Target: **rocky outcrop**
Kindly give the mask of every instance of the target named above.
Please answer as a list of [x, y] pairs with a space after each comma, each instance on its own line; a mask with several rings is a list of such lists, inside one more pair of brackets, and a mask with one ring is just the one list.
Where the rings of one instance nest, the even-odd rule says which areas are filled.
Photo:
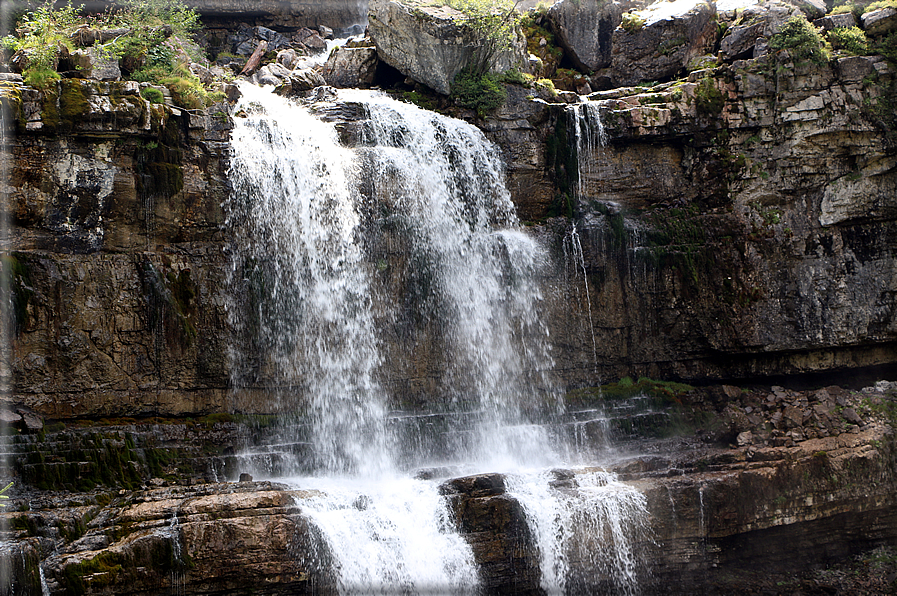
[[623, 13], [634, 7], [640, 8], [647, 3], [621, 2], [606, 2], [598, 0], [563, 0], [552, 5], [547, 14], [550, 23], [558, 38], [559, 43], [576, 67], [586, 72], [594, 71], [609, 66], [611, 62], [613, 32], [621, 22]]
[[[618, 86], [629, 85], [645, 81], [668, 79], [678, 74], [694, 58], [708, 53], [716, 41], [716, 6], [701, 0], [690, 3], [660, 3], [630, 14], [624, 24], [614, 30], [612, 39], [611, 74], [614, 84]], [[670, 13], [670, 6], [675, 6], [674, 12]]]
[[[375, 0], [370, 3], [369, 32], [376, 46], [379, 58], [405, 75], [444, 95], [449, 95], [456, 74], [482, 53], [488, 43], [481, 34], [463, 26], [464, 14], [447, 6], [432, 6], [394, 0]], [[523, 43], [518, 39], [511, 50], [497, 53], [491, 60], [494, 70], [503, 71], [511, 69], [522, 70], [526, 64]]]
[[872, 35], [882, 35], [897, 29], [897, 8], [891, 7], [886, 7], [863, 14], [861, 20], [863, 27], [867, 34]]
[[5, 87], [4, 97], [21, 133], [2, 158], [8, 175], [13, 247], [5, 265], [15, 271], [16, 310], [12, 400], [54, 417], [124, 413], [221, 411], [228, 377], [223, 333], [225, 316], [220, 290], [225, 280], [225, 258], [220, 246], [221, 203], [228, 189], [225, 174], [229, 120], [223, 106], [191, 111], [150, 103], [140, 96], [137, 82], [106, 83], [71, 78], [42, 93], [26, 87]]
[[[558, 290], [546, 310], [551, 323], [557, 369], [569, 383], [584, 383], [596, 366], [607, 379], [627, 374], [698, 379], [831, 371], [893, 364], [895, 306], [891, 258], [894, 223], [894, 152], [889, 140], [894, 120], [882, 120], [876, 111], [891, 91], [892, 67], [880, 58], [842, 57], [834, 68], [792, 65], [785, 57], [774, 57], [692, 74], [689, 82], [647, 90], [623, 89], [592, 94], [605, 125], [608, 143], [583, 156], [578, 181], [576, 153], [557, 150], [547, 156], [555, 187], [567, 193], [579, 232], [575, 240], [565, 222], [550, 219], [544, 232], [555, 239], [556, 258], [574, 271], [572, 243], [582, 241], [587, 276], [555, 278]], [[557, 104], [550, 143], [553, 148], [571, 147], [573, 108]], [[538, 190], [516, 197], [523, 213], [532, 213], [546, 198]], [[513, 175], [522, 148], [507, 144], [499, 133], [494, 138], [505, 147]], [[557, 200], [540, 214], [544, 218], [567, 208]]]
[[341, 47], [332, 53], [324, 65], [323, 70], [323, 78], [328, 84], [340, 88], [370, 88], [374, 82], [379, 61], [375, 47]]
[[[686, 403], [691, 409], [705, 399], [698, 435], [615, 445], [614, 462], [603, 469], [584, 467], [551, 470], [547, 492], [572, 504], [587, 502], [596, 487], [586, 480], [599, 471], [621, 491], [637, 491], [644, 500], [648, 533], [630, 533], [629, 572], [637, 572], [638, 591], [645, 594], [750, 593], [787, 584], [808, 570], [893, 541], [897, 536], [894, 415], [895, 383], [883, 383], [855, 394], [836, 387], [809, 392], [781, 389], [745, 391], [729, 386], [690, 393]], [[44, 577], [49, 593], [152, 594], [175, 589], [184, 594], [249, 593], [276, 594], [336, 593], [336, 576], [328, 544], [304, 508], [306, 500], [323, 496], [322, 492], [270, 482], [214, 482], [166, 486], [170, 481], [136, 474], [137, 486], [116, 490], [123, 476], [96, 490], [77, 493], [31, 491], [19, 481], [9, 509], [1, 513], [8, 522], [0, 565], [9, 571], [14, 594], [25, 594]], [[471, 545], [481, 585], [490, 593], [542, 594], [540, 544], [517, 488], [503, 474], [491, 473], [438, 480], [456, 529]], [[614, 530], [589, 525], [589, 515], [571, 516], [562, 534], [567, 546], [561, 568], [567, 570], [567, 588], [588, 593], [619, 588], [620, 570], [606, 565], [593, 568], [582, 546]], [[159, 425], [153, 432], [160, 438], [177, 436], [198, 455], [233, 436], [233, 423], [199, 424], [203, 427]], [[143, 450], [125, 431], [151, 436], [133, 427], [68, 429], [66, 441], [79, 435], [84, 441], [72, 445], [86, 453], [112, 453], [102, 441], [121, 441], [120, 451]], [[754, 440], [728, 446], [703, 443], [716, 429], [753, 435]], [[151, 453], [154, 466], [186, 468], [186, 462], [160, 449]], [[608, 502], [607, 515], [626, 525], [638, 511], [616, 510]], [[774, 436], [780, 426], [788, 435]], [[363, 499], [351, 507], [364, 508]]]

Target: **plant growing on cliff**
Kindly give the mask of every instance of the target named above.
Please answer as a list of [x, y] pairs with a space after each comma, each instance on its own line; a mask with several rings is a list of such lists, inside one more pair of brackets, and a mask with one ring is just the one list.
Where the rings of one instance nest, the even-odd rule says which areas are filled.
[[444, 0], [445, 4], [464, 14], [463, 24], [481, 39], [466, 67], [467, 70], [475, 74], [482, 75], [494, 69], [501, 54], [512, 48], [517, 40], [521, 18], [516, 9], [516, 3], [511, 0]]
[[23, 74], [28, 84], [40, 88], [46, 88], [60, 78], [56, 70], [60, 53], [73, 47], [67, 33], [74, 29], [81, 21], [80, 13], [81, 7], [75, 7], [70, 4], [55, 10], [52, 0], [48, 0], [45, 4], [26, 14], [19, 20], [17, 28], [19, 37], [8, 36], [3, 39], [3, 47], [15, 52], [22, 51], [27, 57]]
[[455, 103], [459, 106], [476, 110], [479, 116], [483, 117], [485, 113], [501, 106], [506, 98], [506, 92], [500, 81], [500, 76], [493, 73], [478, 73], [472, 69], [466, 67], [457, 74], [452, 84], [451, 96]]
[[846, 28], [840, 27], [829, 31], [826, 36], [833, 49], [838, 50], [843, 50], [846, 54], [861, 56], [867, 53], [869, 48], [868, 40], [864, 32], [857, 27]]
[[809, 61], [818, 65], [823, 65], [830, 59], [830, 47], [828, 43], [823, 37], [820, 29], [813, 26], [803, 16], [794, 16], [789, 19], [780, 31], [772, 36], [769, 41], [769, 47], [776, 50], [788, 50], [795, 61]]

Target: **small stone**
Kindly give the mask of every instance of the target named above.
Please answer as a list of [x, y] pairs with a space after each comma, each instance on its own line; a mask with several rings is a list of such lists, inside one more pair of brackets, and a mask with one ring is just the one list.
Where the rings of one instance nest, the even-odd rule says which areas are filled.
[[746, 431], [738, 434], [736, 440], [737, 446], [741, 447], [752, 444], [753, 439], [753, 435], [751, 431]]
[[320, 35], [325, 39], [334, 39], [334, 33], [332, 29], [321, 24], [318, 28]]
[[863, 422], [861, 418], [853, 408], [845, 408], [841, 413], [844, 418], [850, 422], [856, 424], [862, 424]]
[[252, 482], [253, 478], [251, 474], [247, 473], [241, 473], [239, 477], [239, 482]]

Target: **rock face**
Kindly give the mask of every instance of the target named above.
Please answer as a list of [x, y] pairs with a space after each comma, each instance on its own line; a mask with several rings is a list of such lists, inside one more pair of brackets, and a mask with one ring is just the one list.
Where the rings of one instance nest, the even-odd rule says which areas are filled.
[[373, 84], [379, 60], [375, 48], [371, 47], [340, 47], [330, 56], [324, 66], [323, 77], [330, 85], [340, 88], [368, 88]]
[[644, 81], [667, 79], [677, 74], [694, 58], [708, 53], [716, 41], [716, 6], [701, 0], [681, 6], [676, 2], [676, 12], [668, 15], [668, 3], [655, 4], [642, 11], [636, 11], [626, 23], [614, 30], [612, 41], [612, 55], [611, 59], [612, 79], [617, 86], [634, 84]]
[[[613, 464], [607, 466], [619, 488], [642, 494], [649, 533], [630, 535], [630, 570], [639, 569], [638, 594], [753, 593], [786, 585], [808, 570], [897, 539], [897, 489], [895, 434], [890, 422], [897, 383], [883, 383], [855, 394], [833, 387], [806, 393], [780, 388], [745, 392], [733, 387], [714, 388], [728, 400], [719, 418], [703, 418], [753, 441], [730, 447], [706, 445], [688, 436], [618, 445]], [[27, 594], [39, 587], [41, 570], [49, 593], [156, 594], [176, 589], [183, 594], [336, 594], [337, 588], [330, 545], [303, 507], [306, 499], [325, 496], [322, 492], [270, 482], [197, 483], [190, 486], [164, 486], [168, 481], [135, 474], [136, 487], [110, 491], [118, 481], [92, 492], [31, 492], [19, 481], [8, 512], [0, 567], [9, 571], [13, 594]], [[451, 510], [454, 529], [470, 543], [483, 589], [493, 594], [542, 594], [541, 536], [537, 535], [518, 492], [503, 474], [491, 473], [436, 481]], [[588, 593], [619, 588], [619, 570], [614, 567], [590, 568], [580, 547], [606, 535], [574, 514], [564, 527], [567, 588]], [[590, 467], [551, 470], [548, 493], [575, 502], [588, 503]], [[199, 454], [233, 435], [230, 422], [198, 429], [158, 429], [158, 438], [180, 436]], [[65, 430], [70, 439], [82, 435], [81, 452], [112, 453], [95, 439], [97, 429]], [[117, 441], [118, 431], [99, 429], [107, 441]], [[616, 522], [627, 523], [634, 512], [622, 510]], [[769, 425], [789, 430], [778, 437], [770, 434]], [[118, 452], [131, 448], [126, 437]], [[167, 460], [159, 450], [155, 465]]]
[[[447, 6], [418, 6], [395, 0], [375, 0], [370, 3], [369, 32], [376, 46], [380, 59], [412, 79], [444, 95], [448, 95], [454, 76], [473, 59], [478, 48], [482, 47], [482, 40], [480, 36], [460, 25], [463, 14]], [[495, 70], [522, 69], [526, 63], [523, 42], [519, 40], [513, 50], [495, 56]]]
[[13, 283], [17, 298], [13, 399], [55, 418], [83, 414], [216, 411], [222, 408], [228, 376], [222, 330], [225, 317], [220, 292], [226, 260], [220, 246], [221, 202], [226, 192], [225, 162], [228, 120], [220, 107], [190, 112], [150, 103], [139, 96], [136, 82], [104, 83], [73, 79], [61, 81], [56, 89], [41, 93], [24, 87], [6, 89], [11, 112], [18, 115], [20, 132], [10, 150], [0, 157], [11, 181], [9, 200], [14, 243], [7, 265], [15, 271]]
[[[623, 89], [593, 94], [606, 125], [607, 145], [591, 149], [579, 172], [583, 184], [578, 187], [576, 155], [556, 151], [548, 163], [561, 190], [566, 183], [579, 234], [556, 244], [556, 258], [574, 267], [572, 243], [582, 242], [586, 276], [555, 278], [559, 290], [547, 305], [554, 343], [571, 349], [555, 351], [556, 366], [570, 382], [593, 363], [607, 379], [628, 374], [611, 363], [626, 359], [629, 373], [664, 378], [741, 378], [776, 372], [791, 374], [894, 363], [895, 326], [894, 279], [891, 274], [895, 217], [895, 154], [873, 111], [891, 91], [892, 67], [877, 58], [842, 58], [834, 69], [785, 66], [786, 71], [772, 74], [779, 58], [774, 57], [692, 74], [691, 81], [650, 92]], [[571, 107], [557, 105], [552, 144], [569, 147], [574, 128]], [[541, 204], [545, 196], [537, 192], [517, 197], [524, 211]], [[550, 219], [545, 232], [558, 239], [560, 222]], [[507, 155], [521, 154], [521, 148], [506, 147]]]
[[636, 5], [632, 2], [606, 2], [598, 0], [563, 0], [552, 5], [548, 12], [549, 21], [558, 38], [559, 43], [577, 67], [587, 72], [606, 67], [611, 64], [612, 35], [617, 26], [621, 23], [623, 13]]

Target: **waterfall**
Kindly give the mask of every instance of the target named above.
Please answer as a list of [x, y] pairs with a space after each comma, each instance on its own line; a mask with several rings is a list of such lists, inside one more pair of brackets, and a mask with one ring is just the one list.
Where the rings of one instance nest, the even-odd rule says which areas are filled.
[[296, 498], [306, 517], [314, 522], [326, 541], [337, 573], [337, 587], [342, 594], [428, 594], [432, 593], [475, 594], [478, 582], [477, 573], [470, 546], [456, 532], [445, 502], [433, 483], [408, 478], [394, 478], [387, 482], [353, 482], [330, 479], [304, 479], [301, 486], [309, 496]]
[[378, 95], [361, 92], [343, 92], [345, 99], [363, 104], [368, 118], [364, 139], [373, 194], [378, 203], [390, 205], [410, 243], [416, 266], [428, 272], [429, 299], [422, 306], [425, 316], [438, 320], [447, 340], [448, 369], [443, 385], [444, 399], [478, 408], [483, 415], [470, 455], [481, 461], [487, 455], [495, 461], [544, 456], [544, 437], [531, 435], [539, 430], [525, 422], [526, 402], [535, 403], [551, 384], [543, 375], [552, 365], [547, 342], [547, 329], [538, 314], [542, 296], [537, 277], [547, 264], [546, 250], [531, 237], [521, 231], [506, 187], [497, 148], [471, 125]]
[[566, 593], [609, 593], [631, 595], [639, 594], [639, 576], [645, 573], [645, 564], [636, 551], [637, 542], [646, 540], [649, 534], [647, 498], [634, 488], [619, 482], [614, 474], [601, 471], [589, 471], [565, 478], [552, 471], [509, 475], [507, 481], [510, 495], [516, 498], [523, 508], [539, 551], [542, 588], [550, 595], [562, 595]]
[[[233, 236], [230, 323], [236, 335], [232, 357], [235, 400], [272, 395], [282, 411], [305, 413], [314, 460], [310, 476], [283, 479], [296, 488], [296, 505], [326, 546], [326, 555], [311, 555], [309, 562], [324, 567], [342, 594], [478, 593], [479, 578], [472, 551], [457, 528], [438, 487], [448, 474], [552, 467], [581, 454], [539, 418], [561, 414], [559, 395], [547, 373], [553, 365], [540, 309], [543, 298], [540, 281], [549, 265], [546, 248], [519, 227], [495, 147], [473, 126], [370, 92], [340, 90], [340, 104], [297, 105], [245, 84], [232, 137], [232, 196], [225, 205], [229, 232]], [[590, 584], [577, 570], [600, 574], [614, 589], [633, 594], [640, 564], [632, 548], [643, 528], [644, 496], [605, 473], [578, 474], [574, 490], [553, 487], [548, 473], [518, 473], [509, 480], [509, 496], [518, 499], [537, 538], [544, 589], [555, 594]], [[425, 422], [407, 421], [416, 415], [388, 410], [398, 401], [387, 376], [389, 369], [407, 369], [418, 337], [441, 348], [433, 391], [425, 397], [439, 406]], [[325, 119], [352, 113], [353, 118], [339, 130]], [[392, 278], [410, 295], [396, 296], [387, 291]], [[430, 465], [423, 481], [407, 472]], [[387, 340], [397, 335], [409, 341], [395, 349]], [[440, 439], [429, 441], [422, 436], [427, 428]], [[339, 142], [340, 135], [353, 140], [351, 149]]]
[[227, 207], [227, 224], [234, 234], [233, 287], [242, 292], [254, 319], [246, 322], [244, 313], [231, 309], [231, 324], [238, 333], [244, 331], [250, 353], [234, 354], [234, 385], [251, 385], [251, 376], [260, 370], [273, 374], [281, 383], [275, 390], [287, 409], [294, 407], [297, 392], [306, 397], [318, 467], [329, 472], [366, 471], [373, 474], [389, 466], [383, 425], [385, 398], [373, 372], [382, 363], [372, 317], [371, 295], [364, 258], [356, 237], [359, 220], [356, 189], [357, 163], [353, 153], [340, 145], [334, 127], [262, 89], [243, 84], [243, 96], [235, 111], [246, 115], [237, 119], [231, 143], [233, 153], [229, 175], [234, 189]]

